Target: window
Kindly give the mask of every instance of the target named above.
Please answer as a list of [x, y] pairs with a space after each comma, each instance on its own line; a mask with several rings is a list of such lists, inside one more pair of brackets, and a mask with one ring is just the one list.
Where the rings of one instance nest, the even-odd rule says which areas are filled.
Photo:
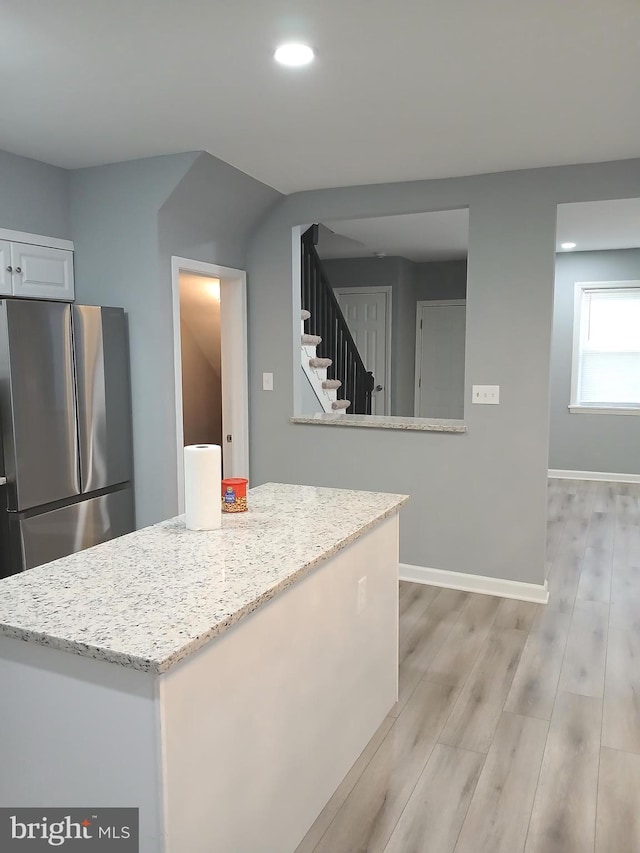
[[640, 414], [640, 281], [617, 282], [578, 282], [575, 289], [574, 324], [574, 340], [570, 410], [578, 412], [592, 411]]

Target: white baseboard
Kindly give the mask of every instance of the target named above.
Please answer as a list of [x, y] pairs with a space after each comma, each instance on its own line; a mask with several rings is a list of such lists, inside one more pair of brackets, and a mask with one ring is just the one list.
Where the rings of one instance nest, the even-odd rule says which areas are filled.
[[548, 474], [549, 478], [584, 480], [603, 481], [623, 483], [640, 483], [640, 474], [633, 474], [613, 473], [582, 471], [558, 469], [549, 469]]
[[400, 563], [399, 568], [400, 580], [415, 582], [419, 583], [477, 593], [489, 594], [501, 597], [546, 604], [549, 599], [549, 594], [546, 581], [541, 585], [504, 579], [430, 568]]

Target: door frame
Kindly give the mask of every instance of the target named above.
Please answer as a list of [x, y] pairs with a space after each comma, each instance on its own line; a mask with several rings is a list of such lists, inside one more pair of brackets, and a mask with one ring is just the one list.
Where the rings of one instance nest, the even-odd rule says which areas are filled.
[[392, 320], [392, 299], [393, 289], [391, 285], [388, 286], [338, 287], [333, 288], [335, 294], [365, 294], [382, 293], [386, 294], [385, 319], [385, 340], [386, 348], [384, 396], [385, 410], [387, 416], [391, 416], [391, 366]]
[[422, 312], [425, 307], [445, 307], [466, 306], [466, 299], [455, 299], [451, 300], [420, 300], [416, 302], [416, 338], [415, 355], [414, 388], [414, 417], [419, 418], [421, 398], [421, 376], [420, 371], [422, 359], [422, 328], [421, 324], [422, 316]]
[[[178, 512], [184, 513], [184, 445], [180, 316], [179, 277], [181, 272], [202, 275], [220, 280], [221, 315], [221, 355], [223, 442], [222, 450], [226, 476], [249, 477], [248, 371], [246, 271], [180, 257], [171, 256], [173, 327], [174, 353], [174, 374], [176, 425], [176, 465]], [[226, 435], [233, 435], [233, 442], [227, 442]]]

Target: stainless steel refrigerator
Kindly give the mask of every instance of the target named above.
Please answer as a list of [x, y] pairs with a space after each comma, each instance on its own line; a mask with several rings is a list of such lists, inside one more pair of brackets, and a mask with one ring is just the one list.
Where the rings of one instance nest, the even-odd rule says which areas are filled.
[[127, 325], [124, 309], [73, 305], [32, 300], [4, 299], [0, 301], [0, 413], [3, 464], [5, 504], [2, 528], [2, 561], [0, 577], [28, 569], [134, 530], [132, 471], [131, 412]]

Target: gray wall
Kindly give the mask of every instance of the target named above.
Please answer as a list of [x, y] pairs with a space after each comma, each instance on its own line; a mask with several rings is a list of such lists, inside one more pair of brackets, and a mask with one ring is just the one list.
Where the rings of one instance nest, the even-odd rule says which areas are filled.
[[72, 233], [76, 249], [77, 299], [92, 304], [123, 305], [129, 316], [132, 376], [136, 510], [139, 527], [174, 515], [177, 509], [175, 403], [172, 300], [170, 260], [171, 254], [243, 269], [245, 263], [245, 244], [253, 225], [280, 194], [209, 155], [191, 152], [80, 170], [71, 173]]
[[[283, 200], [257, 231], [249, 252], [250, 293], [251, 448], [253, 483], [273, 480], [410, 493], [413, 499], [401, 516], [401, 560], [412, 564], [539, 583], [545, 576], [546, 497], [549, 442], [549, 380], [557, 203], [638, 196], [640, 192], [640, 160], [504, 173], [460, 178], [320, 190], [295, 194]], [[466, 368], [466, 435], [296, 425], [289, 423], [293, 396], [293, 352], [291, 333], [300, 305], [292, 295], [292, 226], [312, 222], [465, 207], [470, 207]], [[500, 406], [469, 405], [471, 384], [499, 384]], [[262, 364], [276, 373], [275, 392], [263, 393], [258, 382]]]
[[0, 228], [14, 230], [66, 239], [71, 238], [69, 190], [69, 173], [62, 169], [31, 159], [0, 151]]
[[175, 255], [236, 268], [245, 268], [247, 239], [257, 223], [274, 203], [282, 197], [280, 193], [209, 154], [200, 153], [188, 172], [159, 212], [159, 233], [163, 280], [163, 288], [170, 280], [170, 256]]
[[550, 468], [613, 473], [640, 474], [640, 417], [620, 415], [571, 414], [568, 409], [570, 397], [573, 332], [574, 283], [580, 281], [640, 280], [640, 249], [569, 253], [559, 253], [556, 260], [553, 336], [551, 365]]
[[197, 155], [190, 154], [153, 158], [79, 170], [71, 172], [71, 199], [72, 231], [75, 247], [76, 296], [79, 302], [123, 306], [128, 313], [131, 363], [135, 487], [137, 523], [141, 526], [169, 517], [176, 504], [175, 445], [175, 413], [173, 371], [173, 348], [171, 290], [161, 286], [159, 258], [158, 211], [194, 163]]
[[438, 262], [421, 263], [415, 265], [416, 275], [416, 297], [417, 301], [436, 300], [457, 300], [466, 298], [467, 274], [467, 259]]
[[416, 343], [416, 265], [401, 257], [399, 268], [399, 279], [398, 298], [395, 302], [394, 310], [397, 327], [395, 348], [397, 364], [397, 409], [392, 413], [399, 416], [412, 417], [415, 412], [415, 365]]
[[[415, 338], [415, 308], [413, 263], [399, 257], [363, 258], [331, 259], [321, 261], [333, 288], [392, 286], [391, 407], [393, 415], [412, 416], [414, 409]], [[413, 333], [407, 331], [410, 325]], [[377, 382], [384, 381], [376, 377]]]

